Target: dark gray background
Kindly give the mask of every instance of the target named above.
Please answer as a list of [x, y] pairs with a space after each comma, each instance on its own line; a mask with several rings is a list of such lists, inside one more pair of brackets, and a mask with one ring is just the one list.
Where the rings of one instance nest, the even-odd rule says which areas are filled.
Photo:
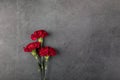
[[34, 32], [35, 30], [40, 29], [44, 29], [49, 32], [50, 36], [45, 39], [45, 44], [53, 47], [58, 50], [58, 55], [54, 57], [50, 60], [49, 67], [49, 71], [48, 80], [120, 80], [120, 0], [0, 0], [0, 80], [40, 80], [40, 73], [37, 71], [38, 67], [33, 57], [28, 53], [24, 53], [23, 48], [25, 45], [32, 41], [30, 38], [30, 34]]

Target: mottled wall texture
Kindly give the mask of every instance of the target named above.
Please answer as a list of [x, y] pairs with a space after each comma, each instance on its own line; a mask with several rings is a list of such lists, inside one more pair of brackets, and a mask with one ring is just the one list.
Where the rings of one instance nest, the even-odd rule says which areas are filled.
[[27, 43], [31, 42], [30, 38], [30, 34], [34, 31], [38, 29], [44, 29], [49, 32], [50, 36], [45, 39], [45, 44], [53, 47], [58, 50], [58, 55], [50, 60], [49, 65], [48, 80], [120, 80], [120, 0], [0, 0], [0, 80], [40, 80], [40, 73], [36, 70], [38, 70], [38, 66], [34, 58], [28, 53], [24, 53], [23, 48]]

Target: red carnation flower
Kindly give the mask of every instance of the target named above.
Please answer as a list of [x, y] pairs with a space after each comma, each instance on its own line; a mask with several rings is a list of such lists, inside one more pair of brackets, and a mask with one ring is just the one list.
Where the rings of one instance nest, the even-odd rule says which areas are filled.
[[40, 42], [31, 42], [33, 43], [29, 43], [25, 48], [24, 46], [24, 51], [27, 52], [32, 52], [32, 50], [33, 50], [40, 47]]
[[38, 30], [36, 31], [31, 35], [31, 39], [34, 40], [38, 39], [39, 38], [43, 38], [49, 35], [48, 34], [46, 31], [42, 30]]
[[41, 48], [39, 52], [39, 55], [42, 56], [55, 56], [56, 54], [56, 53], [55, 49], [47, 46], [48, 47]]

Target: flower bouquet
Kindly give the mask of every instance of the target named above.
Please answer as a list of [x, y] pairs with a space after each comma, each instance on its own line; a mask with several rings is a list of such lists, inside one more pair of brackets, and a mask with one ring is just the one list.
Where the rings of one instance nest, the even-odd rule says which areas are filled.
[[31, 52], [31, 55], [35, 58], [37, 62], [39, 67], [39, 71], [41, 72], [41, 80], [47, 80], [46, 75], [47, 71], [47, 67], [48, 61], [51, 56], [55, 56], [56, 54], [56, 50], [54, 48], [47, 46], [45, 46], [43, 45], [44, 39], [47, 35], [48, 37], [48, 33], [46, 31], [42, 30], [38, 30], [36, 31], [32, 34], [31, 35], [31, 39], [35, 41], [36, 42], [33, 42], [29, 43], [25, 48], [24, 46], [24, 51], [27, 52]]

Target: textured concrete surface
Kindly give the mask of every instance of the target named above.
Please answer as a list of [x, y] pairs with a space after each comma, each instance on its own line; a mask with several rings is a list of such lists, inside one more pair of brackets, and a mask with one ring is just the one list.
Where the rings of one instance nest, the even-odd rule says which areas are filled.
[[38, 29], [44, 29], [50, 33], [50, 36], [45, 39], [46, 43], [45, 44], [56, 48], [58, 51], [58, 55], [50, 60], [49, 69], [48, 80], [120, 80], [120, 0], [0, 0], [0, 80], [40, 80], [40, 75], [38, 71], [37, 72], [38, 67], [33, 57], [28, 53], [24, 53], [22, 48], [28, 43], [32, 41], [30, 38], [30, 34], [34, 31]]

